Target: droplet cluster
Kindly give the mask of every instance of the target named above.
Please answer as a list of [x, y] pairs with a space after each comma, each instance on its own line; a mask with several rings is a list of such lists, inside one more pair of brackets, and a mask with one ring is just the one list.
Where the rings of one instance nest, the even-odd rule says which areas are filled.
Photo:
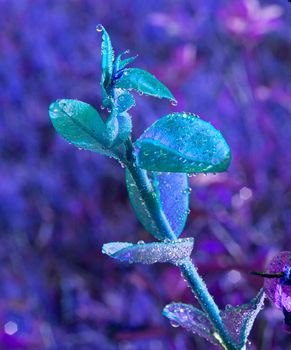
[[183, 239], [179, 239], [175, 241], [169, 241], [149, 243], [145, 243], [140, 240], [137, 244], [133, 244], [124, 242], [118, 242], [108, 243], [103, 246], [102, 252], [112, 257], [121, 261], [125, 261], [130, 263], [134, 263], [151, 264], [159, 262], [160, 263], [168, 262], [174, 264], [179, 264], [183, 260], [190, 257], [193, 248], [194, 242], [194, 238], [187, 238]]

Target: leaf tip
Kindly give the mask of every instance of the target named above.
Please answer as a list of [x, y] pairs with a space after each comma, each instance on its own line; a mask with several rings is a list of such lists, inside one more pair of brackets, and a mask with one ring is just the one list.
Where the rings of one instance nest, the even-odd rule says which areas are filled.
[[52, 102], [49, 107], [48, 110], [49, 115], [51, 119], [56, 119], [59, 115], [59, 114], [61, 111], [59, 103], [62, 100], [57, 100], [53, 102]]

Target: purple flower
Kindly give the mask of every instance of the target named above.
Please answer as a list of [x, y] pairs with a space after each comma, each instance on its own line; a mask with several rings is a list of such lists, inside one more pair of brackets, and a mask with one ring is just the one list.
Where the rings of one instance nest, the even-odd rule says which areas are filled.
[[286, 330], [291, 331], [291, 251], [285, 251], [279, 253], [273, 258], [268, 267], [266, 272], [270, 275], [278, 275], [273, 277], [265, 278], [264, 285], [265, 292], [269, 299], [273, 302], [275, 306], [283, 311], [285, 319]]
[[270, 32], [277, 28], [281, 23], [282, 8], [277, 5], [273, 5], [261, 6], [258, 0], [239, 0], [231, 2], [228, 7], [221, 12], [221, 20], [225, 27], [234, 37], [247, 44], [255, 43], [262, 39], [265, 34]]

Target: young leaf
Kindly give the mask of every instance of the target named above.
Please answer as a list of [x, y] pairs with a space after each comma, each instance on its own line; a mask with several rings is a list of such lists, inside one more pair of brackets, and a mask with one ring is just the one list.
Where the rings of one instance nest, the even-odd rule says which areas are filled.
[[[172, 174], [162, 173], [158, 174], [149, 172], [148, 176], [153, 187], [154, 192], [158, 199], [160, 204], [171, 227], [177, 238], [180, 235], [185, 225], [188, 214], [189, 200], [188, 177], [184, 174], [170, 173]], [[164, 233], [159, 229], [149, 213], [145, 203], [141, 196], [139, 191], [129, 171], [126, 168], [126, 183], [130, 201], [135, 211], [138, 218], [145, 228], [149, 232], [156, 238], [161, 240], [165, 239]]]
[[121, 113], [127, 111], [133, 106], [135, 105], [135, 100], [133, 96], [128, 92], [120, 89], [116, 89], [116, 107], [118, 111], [118, 113]]
[[126, 58], [128, 59], [121, 60], [121, 57], [125, 54], [129, 53], [129, 50], [127, 50], [118, 55], [117, 56], [114, 62], [114, 71], [115, 73], [124, 68], [138, 57], [138, 55], [132, 57]]
[[102, 56], [102, 86], [106, 89], [107, 88], [111, 81], [112, 74], [113, 68], [113, 63], [114, 55], [112, 46], [111, 41], [109, 35], [105, 29], [100, 23], [96, 28], [97, 31], [103, 31], [102, 38], [101, 52]]
[[[105, 122], [106, 127], [102, 135], [103, 139], [103, 144], [107, 147], [105, 148], [110, 148], [113, 144], [116, 139], [118, 138], [119, 127], [117, 118], [114, 111], [108, 119], [107, 118], [106, 124]], [[113, 113], [113, 117], [112, 115]]]
[[105, 129], [105, 125], [102, 119], [96, 110], [88, 104], [77, 100], [61, 99], [51, 104], [49, 108], [49, 114], [53, 124], [58, 133], [69, 142], [74, 144], [76, 147], [88, 150], [95, 151], [102, 148], [103, 138], [103, 134]]
[[109, 147], [113, 140], [116, 136], [118, 131], [118, 122], [109, 125], [105, 124], [97, 111], [93, 107], [86, 103], [77, 100], [64, 99], [58, 100], [50, 105], [49, 110], [49, 114], [53, 124], [58, 133], [65, 139], [79, 148], [92, 151], [113, 157], [118, 158], [114, 149]]
[[149, 95], [160, 98], [166, 98], [175, 102], [176, 102], [175, 98], [167, 87], [158, 80], [158, 79], [148, 72], [144, 70], [136, 68], [129, 68], [124, 70], [122, 76], [114, 81], [115, 87], [129, 90], [133, 89], [139, 91], [140, 93]]
[[150, 171], [169, 172], [199, 173], [220, 172], [224, 171], [228, 168], [231, 158], [230, 148], [219, 131], [214, 128], [211, 124], [204, 121], [194, 115], [185, 113], [173, 113], [160, 119], [147, 129], [135, 143], [136, 156], [137, 162], [139, 167]]
[[130, 135], [132, 128], [132, 123], [131, 116], [126, 112], [122, 112], [124, 113], [119, 114], [116, 118], [118, 125], [118, 133], [116, 138], [113, 142], [113, 146], [116, 146], [126, 141]]
[[168, 262], [174, 264], [178, 264], [183, 260], [190, 257], [193, 247], [194, 242], [193, 238], [186, 238], [184, 239], [180, 239], [175, 241], [147, 243], [141, 242], [134, 244], [123, 242], [115, 242], [104, 244], [102, 250], [103, 253], [108, 255], [113, 258], [131, 263], [153, 264], [158, 262], [161, 263]]
[[137, 54], [136, 56], [128, 57], [128, 58], [121, 61], [119, 65], [119, 69], [121, 70], [123, 69], [132, 62], [139, 56]]
[[239, 349], [242, 349], [246, 343], [256, 317], [263, 307], [264, 304], [265, 294], [262, 288], [255, 298], [248, 303], [234, 307], [230, 305], [227, 305], [224, 311], [221, 312], [221, 316], [228, 331], [237, 344]]
[[180, 303], [171, 303], [166, 306], [163, 311], [164, 316], [171, 320], [172, 324], [183, 327], [187, 330], [204, 338], [208, 341], [215, 345], [219, 345], [219, 343], [212, 333], [214, 333], [213, 328], [205, 313], [191, 305]]

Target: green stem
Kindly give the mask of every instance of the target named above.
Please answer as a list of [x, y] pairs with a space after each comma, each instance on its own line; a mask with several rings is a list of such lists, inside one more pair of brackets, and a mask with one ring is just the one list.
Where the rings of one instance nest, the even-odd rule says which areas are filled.
[[159, 230], [163, 233], [165, 237], [171, 240], [175, 240], [176, 238], [175, 234], [172, 229], [163, 210], [162, 209], [159, 202], [156, 197], [156, 194], [152, 185], [148, 178], [147, 173], [145, 170], [138, 168], [135, 164], [133, 156], [133, 148], [132, 143], [129, 139], [126, 143], [127, 149], [127, 155], [128, 161], [126, 165], [139, 190], [141, 196], [144, 201], [151, 216], [153, 220], [156, 224]]
[[[210, 294], [204, 282], [198, 273], [195, 267], [190, 259], [185, 260], [178, 266], [193, 292], [205, 313], [215, 329], [214, 335], [221, 345], [223, 349], [230, 350], [236, 350], [238, 349], [230, 335], [228, 333], [222, 321], [218, 307]], [[137, 187], [150, 215], [155, 222], [160, 231], [164, 233], [165, 237], [171, 240], [175, 240], [176, 236], [171, 227], [164, 212], [157, 199], [154, 190], [145, 170], [141, 169], [136, 166], [133, 151], [133, 146], [130, 139], [126, 141], [127, 153], [127, 160], [126, 165]]]

